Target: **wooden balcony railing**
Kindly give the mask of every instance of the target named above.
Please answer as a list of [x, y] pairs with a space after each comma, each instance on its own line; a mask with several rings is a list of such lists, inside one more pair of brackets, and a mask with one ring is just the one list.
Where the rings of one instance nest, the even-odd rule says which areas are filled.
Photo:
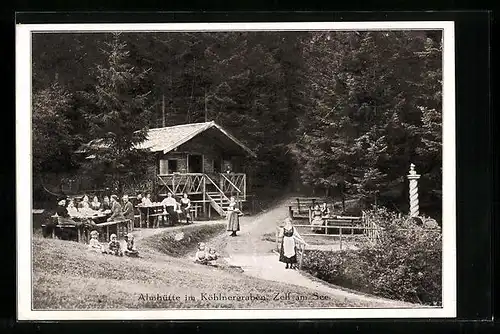
[[235, 193], [236, 196], [244, 200], [246, 199], [246, 174], [242, 173], [224, 173], [220, 175], [220, 187], [224, 193]]
[[160, 195], [166, 196], [167, 191], [179, 196], [184, 193], [193, 194], [201, 194], [208, 191], [205, 187], [209, 186], [213, 187], [216, 191], [228, 196], [233, 195], [239, 200], [246, 200], [246, 174], [242, 173], [230, 173], [226, 174], [218, 173], [176, 173], [172, 174], [159, 174], [157, 175], [160, 188]]
[[[184, 193], [193, 194], [201, 194], [204, 188], [205, 174], [201, 173], [176, 173], [174, 174], [170, 174], [158, 175], [160, 186], [165, 187], [165, 192], [170, 192], [175, 195], [179, 195]], [[160, 194], [165, 196], [166, 194]]]

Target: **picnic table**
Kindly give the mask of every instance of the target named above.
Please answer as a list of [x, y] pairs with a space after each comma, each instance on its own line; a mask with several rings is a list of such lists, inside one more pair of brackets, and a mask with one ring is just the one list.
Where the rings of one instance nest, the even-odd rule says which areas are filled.
[[158, 202], [156, 202], [149, 205], [139, 204], [136, 207], [141, 214], [139, 216], [139, 227], [142, 228], [143, 221], [142, 217], [144, 212], [146, 227], [150, 227], [150, 218], [153, 218], [154, 221], [153, 224], [154, 227], [159, 227], [159, 223], [160, 219], [158, 218], [163, 218], [168, 219], [169, 214], [166, 211], [164, 205]]
[[[56, 214], [51, 216], [53, 222], [52, 226], [54, 227], [51, 232], [51, 237], [55, 239], [56, 230], [63, 231], [65, 230], [76, 231], [77, 242], [88, 241], [89, 237], [89, 231], [85, 229], [86, 225], [85, 226], [84, 222], [90, 219], [97, 225], [100, 223], [105, 222], [108, 217], [109, 217], [111, 213], [108, 209], [107, 211], [81, 212], [71, 214], [70, 217], [74, 223], [65, 222], [61, 223], [59, 220], [60, 217]], [[47, 224], [40, 225], [44, 228], [48, 225]]]
[[111, 213], [110, 209], [106, 211], [97, 211], [94, 213], [88, 214], [90, 213], [75, 214], [69, 216], [73, 219], [81, 220], [90, 219], [97, 223], [108, 218], [111, 214]]
[[110, 234], [115, 233], [118, 238], [123, 237], [133, 230], [133, 222], [128, 219], [122, 219], [107, 222], [100, 223], [96, 225], [103, 230], [103, 236], [105, 241], [109, 241]]
[[[96, 227], [103, 230], [103, 236], [105, 241], [109, 240], [110, 233], [116, 233], [118, 237], [123, 236], [133, 230], [133, 223], [129, 219], [125, 219], [110, 221], [106, 220], [110, 216], [111, 212], [104, 211], [93, 214], [74, 214], [70, 216], [74, 223], [67, 223], [69, 222], [60, 223], [58, 214], [51, 216], [54, 222], [52, 231], [51, 232], [51, 237], [55, 239], [56, 230], [64, 231], [65, 230], [76, 231], [77, 242], [88, 242], [90, 238], [90, 231], [83, 222], [89, 219], [94, 221]], [[46, 228], [46, 223], [41, 226]]]

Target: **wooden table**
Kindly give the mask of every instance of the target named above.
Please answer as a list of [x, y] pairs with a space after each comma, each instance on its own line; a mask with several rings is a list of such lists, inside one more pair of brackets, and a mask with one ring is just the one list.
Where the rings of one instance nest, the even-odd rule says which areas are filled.
[[[55, 238], [56, 229], [63, 230], [65, 229], [76, 230], [77, 234], [77, 242], [88, 242], [89, 238], [89, 231], [85, 230], [83, 224], [79, 224], [76, 222], [81, 222], [85, 220], [90, 219], [99, 227], [99, 223], [105, 221], [109, 217], [109, 213], [100, 212], [93, 215], [87, 215], [85, 214], [73, 215], [69, 217], [76, 223], [74, 224], [68, 223], [60, 224], [58, 218], [60, 217], [56, 215], [50, 216], [53, 220], [53, 224], [54, 228], [51, 233], [51, 237]], [[41, 226], [46, 228], [46, 223]]]
[[110, 227], [116, 226], [116, 232], [117, 238], [123, 237], [133, 230], [133, 222], [128, 219], [124, 219], [120, 220], [112, 221], [97, 224], [97, 226], [103, 229], [104, 242], [105, 241], [109, 241], [110, 231]]
[[[155, 220], [156, 221], [152, 223], [154, 227], [159, 227], [159, 218], [166, 218], [168, 219], [169, 214], [165, 211], [165, 207], [163, 204], [159, 203], [154, 203], [151, 205], [144, 205], [140, 204], [136, 206], [139, 210], [141, 213], [141, 211], [145, 213], [145, 217], [146, 227], [149, 228], [150, 224], [150, 219], [152, 216]], [[139, 225], [142, 229], [142, 213], [140, 216], [140, 221]]]

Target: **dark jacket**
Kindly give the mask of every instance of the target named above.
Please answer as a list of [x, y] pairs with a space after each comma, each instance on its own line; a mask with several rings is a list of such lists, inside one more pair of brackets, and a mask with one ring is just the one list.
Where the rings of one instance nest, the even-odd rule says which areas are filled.
[[56, 212], [59, 217], [68, 218], [70, 217], [66, 208], [67, 207], [61, 206], [59, 205], [56, 210]]
[[109, 203], [105, 203], [104, 200], [101, 204], [101, 205], [100, 209], [104, 211], [106, 210], [110, 210], [111, 208], [111, 203], [107, 202]]
[[127, 220], [128, 218], [132, 223], [134, 220], [134, 208], [131, 202], [130, 201], [126, 203], [123, 208], [123, 214]]
[[108, 220], [112, 221], [123, 220], [124, 218], [122, 208], [120, 204], [117, 201], [113, 201], [111, 207], [111, 208], [112, 213]]

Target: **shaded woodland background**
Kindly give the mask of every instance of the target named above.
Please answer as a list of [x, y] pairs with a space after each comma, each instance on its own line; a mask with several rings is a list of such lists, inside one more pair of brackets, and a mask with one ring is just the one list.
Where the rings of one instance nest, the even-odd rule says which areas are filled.
[[[148, 160], [142, 152], [133, 152], [128, 149], [143, 138], [147, 128], [213, 120], [227, 129], [257, 154], [257, 158], [248, 161], [245, 169], [256, 193], [266, 187], [338, 197], [357, 198], [367, 204], [381, 204], [398, 211], [407, 212], [407, 174], [411, 161], [422, 176], [420, 180], [421, 211], [439, 217], [441, 210], [442, 148], [441, 124], [442, 120], [442, 37], [440, 31], [385, 31], [376, 32], [250, 32], [206, 33], [194, 32], [172, 33], [34, 33], [32, 50], [33, 64], [33, 170], [35, 201], [46, 195], [44, 191], [53, 180], [69, 179], [84, 175], [92, 180], [93, 186], [104, 187], [114, 180], [140, 180]], [[97, 138], [108, 138], [114, 148], [90, 162], [73, 153], [83, 144]]]

